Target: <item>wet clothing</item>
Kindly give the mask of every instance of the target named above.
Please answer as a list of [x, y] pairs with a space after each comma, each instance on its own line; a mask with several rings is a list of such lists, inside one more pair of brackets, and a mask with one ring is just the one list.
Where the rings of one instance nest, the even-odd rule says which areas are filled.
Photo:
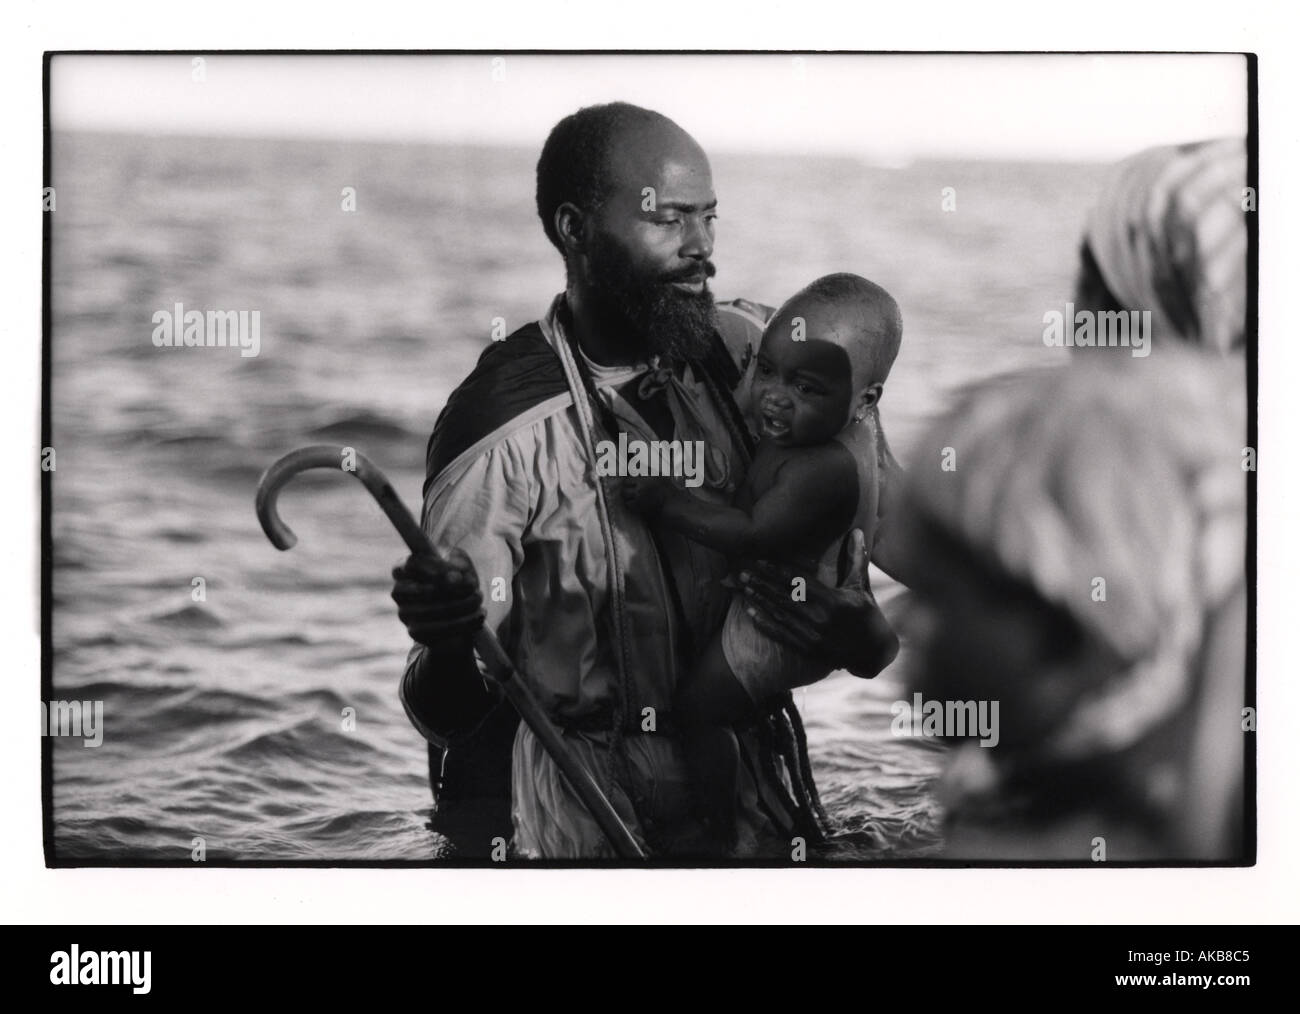
[[[694, 494], [727, 504], [748, 460], [737, 434], [738, 408], [722, 403], [732, 393], [745, 400], [744, 369], [758, 343], [768, 310], [742, 302], [720, 305], [718, 338], [707, 360], [669, 369], [653, 364], [605, 369], [585, 361], [564, 327], [568, 309], [561, 294], [545, 316], [485, 350], [475, 370], [449, 398], [430, 440], [422, 524], [436, 546], [461, 548], [474, 563], [484, 594], [485, 619], [521, 672], [528, 674], [540, 701], [651, 854], [682, 854], [695, 848], [699, 830], [689, 818], [687, 780], [670, 719], [676, 679], [721, 621], [726, 605], [724, 558], [671, 532], [654, 529], [623, 506], [612, 479], [598, 479], [594, 466], [598, 442], [617, 439], [582, 385], [584, 369], [619, 429], [638, 439], [702, 440], [707, 450], [704, 484]], [[492, 836], [512, 834], [516, 854], [552, 858], [612, 856], [609, 845], [529, 730], [519, 725], [510, 755], [493, 752], [486, 769], [457, 776], [457, 753], [482, 754], [478, 736], [499, 740], [517, 718], [487, 697], [449, 723], [416, 714], [403, 683], [407, 712], [441, 757], [439, 805], [492, 822], [456, 843], [468, 854], [485, 854]], [[789, 818], [770, 767], [755, 747], [742, 786], [742, 851], [787, 837]], [[426, 650], [416, 645], [408, 661], [408, 675]], [[511, 785], [509, 819], [500, 804]]]

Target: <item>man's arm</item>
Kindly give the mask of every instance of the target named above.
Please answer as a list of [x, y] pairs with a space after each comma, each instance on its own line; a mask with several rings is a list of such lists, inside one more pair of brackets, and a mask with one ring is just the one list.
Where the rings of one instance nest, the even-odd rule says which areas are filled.
[[508, 644], [511, 602], [483, 596], [481, 588], [501, 578], [509, 589], [523, 557], [522, 538], [529, 519], [532, 481], [514, 439], [507, 438], [469, 462], [456, 464], [430, 486], [423, 514], [423, 527], [436, 546], [446, 551], [447, 558], [441, 565], [413, 556], [395, 571], [393, 597], [399, 606], [399, 615], [415, 642], [401, 683], [401, 699], [411, 721], [425, 738], [441, 746], [473, 731], [500, 701], [499, 695], [480, 674], [471, 639], [479, 623], [486, 622]]

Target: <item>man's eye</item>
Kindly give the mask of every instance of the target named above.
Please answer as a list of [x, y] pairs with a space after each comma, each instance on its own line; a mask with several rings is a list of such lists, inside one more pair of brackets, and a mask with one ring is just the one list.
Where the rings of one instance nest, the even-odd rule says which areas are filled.
[[655, 220], [655, 225], [666, 226], [674, 226], [680, 224], [680, 219], [674, 219], [665, 219]]
[[767, 364], [760, 361], [757, 365], [756, 369], [758, 374], [764, 376], [769, 376], [772, 372], [772, 368]]
[[802, 394], [812, 396], [819, 396], [823, 393], [821, 389], [807, 384], [797, 384], [797, 390]]

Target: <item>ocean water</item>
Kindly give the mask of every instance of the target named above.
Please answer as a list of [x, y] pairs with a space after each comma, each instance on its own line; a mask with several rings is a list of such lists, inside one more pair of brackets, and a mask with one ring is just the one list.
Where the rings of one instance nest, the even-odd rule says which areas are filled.
[[[499, 316], [512, 329], [542, 313], [563, 282], [560, 261], [543, 237], [531, 202], [535, 152], [514, 149], [55, 133], [51, 168], [58, 201], [52, 224], [53, 632], [55, 699], [104, 702], [103, 745], [55, 738], [52, 794], [55, 854], [59, 860], [188, 861], [194, 837], [203, 837], [209, 860], [430, 860], [442, 845], [430, 828], [425, 744], [404, 717], [395, 690], [409, 644], [389, 598], [389, 570], [405, 548], [360, 486], [323, 473], [298, 477], [281, 498], [281, 513], [302, 541], [288, 554], [272, 549], [255, 519], [252, 494], [261, 471], [283, 452], [313, 441], [353, 445], [385, 469], [412, 510], [418, 509], [425, 441], [447, 395], [472, 366]], [[1101, 166], [933, 162], [883, 169], [848, 159], [715, 155], [713, 165], [720, 202], [714, 292], [776, 304], [821, 273], [851, 269], [881, 283], [899, 299], [906, 320], [903, 348], [881, 406], [885, 427], [903, 463], [922, 426], [965, 384], [989, 374], [1052, 363], [1041, 339], [1043, 313], [1068, 299], [1080, 226], [1104, 174]], [[928, 857], [941, 846], [941, 815], [929, 791], [944, 759], [940, 745], [891, 736], [889, 704], [901, 696], [908, 650], [874, 682], [837, 674], [798, 694], [821, 794], [838, 831], [827, 855], [859, 863]], [[252, 358], [228, 348], [155, 348], [152, 315], [179, 302], [190, 308], [261, 311], [261, 352]], [[906, 593], [877, 574], [877, 593], [892, 616]], [[956, 211], [941, 210], [941, 188], [955, 188]], [[341, 211], [343, 187], [355, 188], [356, 212]]]

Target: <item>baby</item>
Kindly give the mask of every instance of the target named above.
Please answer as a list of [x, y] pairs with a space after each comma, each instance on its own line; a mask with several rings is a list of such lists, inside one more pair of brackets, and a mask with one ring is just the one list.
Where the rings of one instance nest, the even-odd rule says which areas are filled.
[[[842, 538], [855, 527], [863, 531], [869, 558], [875, 532], [878, 506], [876, 406], [901, 343], [901, 314], [893, 297], [872, 282], [852, 274], [832, 274], [814, 281], [779, 308], [764, 331], [752, 378], [752, 404], [760, 440], [753, 460], [731, 508], [705, 504], [668, 479], [625, 479], [622, 489], [627, 506], [739, 561], [761, 559], [790, 564], [830, 585], [836, 584]], [[674, 715], [686, 731], [687, 758], [697, 776], [726, 776], [734, 742], [725, 726], [751, 717], [776, 695], [827, 676], [827, 667], [766, 636], [756, 628], [736, 596], [720, 633], [708, 646], [698, 667], [685, 678], [674, 703]]]

